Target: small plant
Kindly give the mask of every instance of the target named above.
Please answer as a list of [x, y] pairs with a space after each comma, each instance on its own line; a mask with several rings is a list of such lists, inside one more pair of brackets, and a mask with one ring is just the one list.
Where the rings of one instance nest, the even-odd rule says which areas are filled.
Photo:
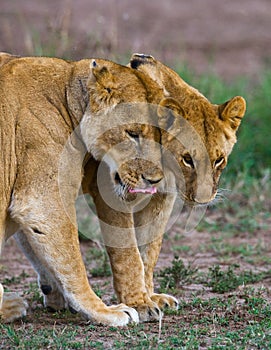
[[268, 271], [256, 274], [251, 271], [243, 271], [239, 274], [237, 274], [236, 269], [240, 266], [236, 265], [230, 265], [226, 271], [222, 271], [219, 265], [216, 265], [210, 268], [209, 267], [209, 272], [207, 278], [208, 280], [207, 285], [212, 288], [212, 292], [223, 293], [228, 292], [236, 289], [241, 285], [251, 283], [255, 283], [265, 278], [270, 275], [270, 271]]
[[172, 290], [177, 289], [181, 282], [183, 283], [183, 284], [191, 282], [195, 276], [197, 272], [197, 268], [193, 268], [189, 263], [186, 267], [184, 263], [179, 257], [175, 256], [171, 267], [168, 267], [160, 271], [159, 275], [158, 273], [158, 278], [160, 278], [160, 291], [162, 292], [163, 291]]
[[90, 262], [90, 260], [94, 260], [96, 266], [91, 269], [91, 273], [93, 277], [100, 277], [111, 276], [112, 273], [111, 270], [108, 257], [107, 254], [104, 249], [100, 246], [98, 247], [100, 248], [93, 248], [89, 253], [87, 258]]
[[240, 285], [240, 281], [238, 276], [236, 275], [234, 271], [236, 267], [237, 266], [229, 266], [227, 270], [228, 271], [222, 271], [219, 265], [217, 265], [210, 268], [209, 267], [209, 272], [208, 277], [209, 281], [207, 283], [208, 286], [211, 287], [213, 292], [224, 293], [229, 291], [234, 290]]
[[37, 282], [30, 282], [29, 286], [26, 292], [27, 295], [31, 295], [31, 299], [32, 301], [36, 301], [38, 304], [43, 305], [43, 298], [38, 285]]
[[25, 278], [29, 277], [29, 276], [24, 270], [20, 275], [11, 277], [12, 278], [6, 278], [1, 282], [6, 286], [14, 284], [18, 284]]

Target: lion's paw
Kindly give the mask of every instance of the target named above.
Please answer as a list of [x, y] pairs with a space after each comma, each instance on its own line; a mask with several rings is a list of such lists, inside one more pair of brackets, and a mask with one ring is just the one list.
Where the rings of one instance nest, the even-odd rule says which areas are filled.
[[156, 302], [151, 301], [140, 305], [136, 306], [136, 309], [139, 315], [139, 318], [140, 322], [156, 321], [161, 319], [163, 316], [163, 314], [161, 310]]
[[122, 304], [118, 304], [120, 305], [115, 305], [109, 306], [109, 309], [116, 311], [120, 311], [125, 313], [129, 318], [128, 323], [132, 322], [137, 323], [139, 322], [139, 316], [137, 311], [133, 308], [126, 306], [128, 305]]
[[137, 311], [133, 308], [127, 306], [127, 305], [123, 304], [119, 304], [119, 305], [108, 306], [105, 310], [101, 311], [95, 315], [95, 321], [102, 324], [106, 325], [115, 326], [125, 326], [130, 323], [138, 323], [139, 321], [139, 317]]
[[54, 290], [50, 285], [46, 285], [44, 284], [40, 286], [43, 293], [43, 299], [44, 305], [48, 310], [55, 311], [66, 309], [67, 307], [65, 300], [62, 294], [63, 293], [60, 293], [58, 289], [54, 288]]
[[161, 309], [170, 308], [177, 310], [179, 306], [179, 304], [178, 300], [174, 297], [170, 295], [166, 294], [159, 294], [153, 293], [155, 294], [151, 295], [151, 300], [157, 304]]
[[24, 317], [26, 313], [28, 306], [27, 302], [21, 297], [16, 293], [4, 293], [3, 299], [2, 301], [2, 305], [0, 308], [0, 320], [3, 322], [11, 322], [17, 319]]

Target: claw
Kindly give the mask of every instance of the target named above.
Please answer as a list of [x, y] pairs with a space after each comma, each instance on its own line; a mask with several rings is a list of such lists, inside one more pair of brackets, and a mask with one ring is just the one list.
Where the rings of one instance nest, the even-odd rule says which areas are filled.
[[137, 311], [133, 308], [126, 306], [128, 305], [123, 304], [119, 304], [119, 305], [110, 306], [109, 308], [116, 311], [120, 311], [128, 315], [129, 317], [129, 321], [126, 323], [139, 323], [139, 316]]
[[160, 317], [161, 311], [158, 307], [156, 307], [154, 308], [154, 309], [158, 317], [159, 315]]
[[131, 320], [131, 317], [128, 311], [124, 311], [124, 313], [126, 313], [128, 315], [129, 319], [129, 324]]
[[125, 310], [124, 311], [125, 313], [129, 315], [130, 320], [128, 320], [135, 323], [139, 323], [139, 316], [136, 310], [132, 308], [131, 307], [129, 311]]
[[179, 302], [178, 301], [174, 301], [174, 305], [176, 310], [178, 310], [179, 306]]
[[160, 308], [162, 309], [166, 307], [176, 309], [177, 311], [179, 304], [178, 300], [174, 297], [170, 295], [166, 294], [153, 294], [151, 297], [152, 300], [157, 303]]

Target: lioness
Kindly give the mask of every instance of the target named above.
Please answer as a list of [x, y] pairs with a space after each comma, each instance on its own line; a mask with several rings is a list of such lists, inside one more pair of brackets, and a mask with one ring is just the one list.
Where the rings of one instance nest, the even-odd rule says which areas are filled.
[[[161, 246], [163, 235], [177, 195], [191, 206], [204, 206], [216, 199], [219, 178], [226, 165], [228, 157], [236, 140], [236, 132], [245, 113], [245, 100], [238, 96], [221, 105], [213, 105], [198, 91], [184, 82], [175, 72], [150, 56], [135, 54], [132, 58], [130, 64], [132, 68], [145, 74], [145, 79], [150, 78], [159, 85], [163, 92], [164, 98], [158, 107], [157, 124], [161, 132], [161, 142], [164, 150], [163, 163], [164, 178], [159, 184], [157, 193], [153, 194], [152, 199], [143, 209], [134, 212], [133, 217], [140, 257], [136, 247], [122, 248], [120, 238], [115, 246], [107, 239], [107, 251], [110, 259], [114, 280], [114, 287], [119, 301], [136, 308], [141, 321], [146, 321], [154, 318], [158, 319], [161, 315], [159, 309], [155, 308], [155, 303], [161, 310], [165, 307], [178, 308], [178, 301], [171, 295], [154, 293], [153, 282], [153, 271], [157, 261]], [[101, 221], [108, 224], [113, 223], [117, 225], [116, 212], [110, 208], [100, 216]], [[105, 205], [92, 182], [90, 191], [95, 199], [96, 206]], [[106, 226], [102, 231], [106, 233]]]
[[[176, 195], [167, 193], [173, 190], [191, 204], [209, 202], [215, 196], [219, 175], [222, 169], [225, 158], [218, 158], [219, 149], [225, 151], [224, 157], [228, 156], [235, 141], [235, 133], [239, 124], [235, 126], [233, 122], [241, 118], [245, 110], [245, 103], [243, 99], [238, 97], [223, 106], [213, 106], [197, 91], [183, 82], [177, 74], [150, 56], [134, 55], [131, 61], [132, 68], [144, 72], [141, 78], [148, 93], [148, 102], [158, 103], [163, 95], [167, 97], [161, 103], [158, 109], [158, 122], [162, 132], [162, 143], [166, 152], [170, 154], [170, 161], [165, 156], [164, 167], [166, 174], [166, 181], [160, 185], [158, 193], [154, 194], [152, 199], [148, 206], [130, 215], [115, 208], [110, 206], [100, 192], [101, 187], [97, 182], [97, 172], [100, 164], [92, 158], [86, 160], [84, 168], [86, 175], [83, 179], [82, 185], [84, 192], [91, 193], [95, 201], [110, 259], [114, 277], [114, 285], [119, 301], [124, 302], [128, 305], [136, 307], [141, 320], [147, 320], [153, 318], [159, 318], [161, 314], [157, 304], [161, 309], [165, 306], [177, 307], [178, 303], [174, 297], [163, 294], [155, 294], [153, 288], [153, 270], [159, 254], [163, 233], [174, 202]], [[21, 232], [16, 236], [39, 273], [40, 283], [45, 296], [45, 304], [57, 308], [65, 306], [67, 300], [65, 295], [54, 282], [54, 280], [36, 257], [29, 243], [27, 235]], [[111, 173], [118, 186], [117, 192], [124, 198], [127, 194], [127, 188], [133, 189], [130, 185], [124, 186], [113, 166]], [[141, 143], [140, 139], [142, 132], [136, 127], [128, 133], [138, 148]], [[101, 85], [102, 78], [95, 86], [102, 90], [100, 101], [106, 101], [107, 92], [111, 91], [111, 86]], [[106, 151], [116, 144], [108, 136], [104, 146]], [[151, 188], [141, 188], [136, 186], [133, 181], [135, 192], [155, 192]], [[217, 127], [217, 134], [208, 132], [207, 124], [213, 132]], [[86, 131], [89, 116], [86, 112], [85, 119]], [[90, 143], [86, 142], [90, 150], [96, 154]], [[123, 232], [116, 232], [115, 227], [123, 228]], [[137, 241], [134, 236], [133, 224], [136, 229]], [[161, 175], [156, 176], [152, 179], [154, 183]], [[117, 153], [113, 150], [112, 155], [113, 160]], [[159, 86], [150, 83], [150, 78]], [[215, 159], [210, 162], [209, 154]], [[200, 138], [195, 136], [195, 132], [200, 134]], [[140, 254], [135, 244], [139, 244]], [[195, 142], [190, 143], [192, 135]], [[171, 97], [176, 97], [179, 103]], [[105, 153], [102, 149], [101, 155]]]
[[[146, 297], [133, 305], [143, 305], [144, 312], [160, 313], [155, 304], [149, 297], [142, 282], [144, 270], [136, 244], [133, 225], [132, 209], [122, 212], [111, 209], [98, 190], [97, 175], [99, 160], [108, 164], [102, 169], [106, 181], [114, 195], [127, 199], [129, 209], [140, 202], [140, 192], [155, 193], [155, 187], [163, 177], [160, 164], [160, 132], [152, 125], [154, 116], [146, 102], [158, 103], [163, 96], [162, 90], [153, 80], [141, 73], [106, 60], [86, 60], [70, 62], [54, 58], [17, 58], [3, 55], [0, 70], [0, 143], [1, 147], [0, 170], [0, 245], [13, 234], [38, 273], [40, 286], [44, 294], [45, 305], [55, 308], [65, 307], [99, 323], [117, 326], [126, 325], [130, 320], [138, 322], [138, 314], [134, 309], [123, 304], [108, 307], [98, 298], [89, 285], [79, 247], [74, 205], [80, 186], [93, 195], [100, 219], [104, 221], [106, 240], [116, 231], [116, 227], [125, 229], [124, 236], [126, 242], [118, 252], [123, 252], [121, 279], [132, 259], [134, 272], [134, 288], [137, 296], [142, 294]], [[2, 321], [11, 321], [26, 313], [26, 304], [21, 298], [11, 293], [4, 293], [0, 284], [0, 313]], [[117, 252], [113, 265], [116, 288], [118, 277], [116, 273], [120, 257]], [[137, 192], [139, 200], [135, 199]]]
[[[157, 261], [161, 246], [163, 235], [177, 195], [183, 199], [186, 203], [192, 206], [203, 206], [215, 200], [217, 195], [219, 179], [222, 171], [225, 167], [229, 156], [236, 141], [236, 132], [245, 113], [246, 107], [245, 100], [239, 95], [220, 105], [211, 104], [202, 94], [182, 80], [178, 74], [149, 55], [133, 54], [129, 66], [151, 78], [163, 89], [165, 98], [158, 109], [158, 123], [162, 131], [161, 141], [164, 151], [163, 163], [164, 179], [158, 186], [158, 192], [153, 197], [148, 206], [134, 214], [134, 220], [141, 256], [144, 266], [144, 279], [138, 287], [138, 290], [147, 290], [148, 296], [162, 308], [166, 306], [177, 307], [177, 300], [169, 295], [154, 293], [153, 282], [153, 271]], [[130, 270], [134, 267], [132, 263], [126, 275], [118, 273], [121, 269], [118, 255], [113, 249], [108, 249], [115, 281], [115, 287], [119, 301], [131, 306], [135, 306], [140, 310], [140, 301], [135, 300], [134, 296], [126, 286], [131, 275]]]

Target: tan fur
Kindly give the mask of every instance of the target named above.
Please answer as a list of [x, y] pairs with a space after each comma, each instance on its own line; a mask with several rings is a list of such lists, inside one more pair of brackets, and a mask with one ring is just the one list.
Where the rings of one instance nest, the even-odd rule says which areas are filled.
[[[139, 251], [134, 246], [129, 249], [107, 246], [114, 278], [114, 287], [119, 301], [136, 308], [142, 321], [160, 318], [162, 313], [158, 310], [167, 307], [178, 308], [178, 301], [173, 296], [154, 293], [153, 272], [159, 255], [163, 235], [177, 194], [189, 205], [204, 205], [212, 201], [216, 197], [219, 177], [227, 162], [228, 157], [236, 140], [236, 131], [245, 112], [245, 100], [241, 97], [236, 97], [221, 106], [213, 105], [198, 91], [184, 82], [175, 72], [150, 56], [134, 55], [131, 60], [131, 67], [144, 73], [147, 80], [148, 76], [155, 81], [163, 91], [165, 98], [158, 106], [158, 123], [162, 131], [162, 145], [164, 149], [164, 172], [166, 180], [158, 185], [159, 191], [143, 209], [135, 212], [133, 218]], [[109, 207], [100, 218], [103, 222], [120, 224], [119, 213], [110, 213]], [[94, 194], [96, 208], [106, 207], [102, 200]], [[123, 241], [126, 233], [119, 236], [118, 243]], [[145, 275], [142, 281], [142, 271]], [[108, 236], [112, 236], [109, 229]]]
[[[159, 131], [152, 126], [154, 115], [146, 102], [158, 103], [163, 96], [161, 88], [151, 79], [141, 73], [105, 60], [70, 62], [53, 58], [18, 58], [3, 56], [4, 61], [0, 69], [0, 124], [0, 143], [1, 147], [0, 170], [0, 245], [13, 234], [38, 273], [39, 283], [44, 295], [45, 305], [56, 309], [67, 307], [96, 322], [118, 326], [125, 325], [131, 320], [137, 322], [139, 317], [135, 310], [123, 304], [108, 308], [95, 294], [89, 285], [79, 248], [74, 204], [81, 184], [83, 191], [91, 193], [95, 202], [105, 242], [115, 254], [112, 260], [115, 271], [124, 272], [124, 281], [134, 282], [129, 288], [134, 289], [134, 299], [130, 304], [143, 306], [143, 315], [151, 310], [157, 314], [156, 303], [151, 300], [144, 285], [144, 267], [136, 243], [132, 211], [134, 206], [140, 204], [144, 197], [129, 193], [129, 189], [142, 188], [159, 183], [163, 175], [160, 162]], [[4, 293], [0, 289], [0, 312], [2, 319], [10, 321], [25, 314], [25, 305], [22, 300]], [[103, 170], [104, 181], [109, 190], [113, 203], [128, 211], [122, 212], [107, 204], [100, 192], [97, 174], [101, 159], [105, 162]], [[127, 266], [133, 266], [136, 272], [135, 278], [134, 271], [127, 271]], [[128, 200], [122, 202], [118, 197]], [[115, 286], [118, 292], [117, 279]]]
[[[151, 56], [135, 54], [131, 57], [130, 66], [135, 69], [144, 73], [155, 81], [163, 89], [165, 98], [158, 108], [159, 125], [162, 129], [162, 143], [164, 150], [164, 169], [165, 181], [159, 185], [159, 191], [152, 199], [148, 206], [141, 211], [134, 214], [134, 218], [138, 242], [144, 242], [140, 244], [140, 252], [144, 267], [145, 281], [145, 286], [151, 299], [161, 307], [165, 306], [178, 307], [177, 301], [174, 297], [163, 294], [155, 294], [153, 288], [153, 272], [160, 250], [163, 235], [177, 194], [189, 205], [205, 205], [214, 200], [217, 194], [218, 182], [222, 171], [226, 166], [228, 157], [236, 141], [236, 132], [245, 113], [246, 106], [245, 101], [242, 97], [238, 96], [221, 105], [213, 105], [198, 91], [184, 82], [178, 74]], [[135, 305], [134, 299], [124, 287], [120, 289], [120, 284], [115, 287], [121, 296], [120, 301], [125, 300], [127, 305]], [[110, 258], [114, 262], [114, 257]]]
[[[229, 101], [221, 105], [213, 105], [202, 94], [182, 80], [178, 74], [151, 56], [141, 55], [134, 54], [131, 60], [130, 65], [152, 77], [164, 90], [165, 95], [169, 97], [164, 100], [159, 108], [160, 125], [164, 130], [162, 141], [164, 148], [172, 153], [184, 175], [186, 189], [182, 188], [184, 185], [177, 182], [177, 187], [183, 199], [192, 204], [203, 204], [208, 203], [214, 199], [217, 192], [218, 182], [221, 172], [226, 166], [228, 157], [236, 141], [236, 132], [245, 113], [246, 106], [245, 101], [242, 97], [236, 96]], [[202, 166], [205, 161], [205, 168]], [[170, 112], [172, 109], [174, 113]]]
[[[195, 89], [189, 86], [174, 72], [150, 56], [134, 55], [131, 62], [135, 75], [131, 75], [131, 70], [119, 69], [111, 62], [98, 60], [89, 74], [89, 60], [73, 63], [53, 59], [53, 66], [48, 70], [50, 60], [36, 59], [30, 64], [40, 67], [36, 81], [46, 83], [40, 94], [29, 85], [26, 90], [24, 83], [33, 72], [24, 72], [29, 63], [24, 63], [22, 87], [18, 78], [16, 90], [11, 91], [14, 101], [7, 101], [1, 107], [1, 115], [10, 116], [8, 108], [16, 115], [15, 108], [23, 102], [16, 100], [15, 92], [20, 91], [33, 103], [20, 109], [20, 114], [46, 115], [37, 108], [41, 105], [46, 107], [47, 128], [36, 124], [35, 117], [30, 125], [19, 120], [16, 130], [20, 134], [18, 149], [20, 155], [28, 154], [16, 166], [16, 171], [21, 170], [19, 179], [33, 177], [33, 181], [17, 181], [15, 190], [22, 196], [13, 197], [10, 208], [13, 220], [1, 212], [1, 228], [9, 234], [17, 230], [16, 239], [38, 272], [40, 285], [44, 293], [45, 304], [56, 309], [69, 306], [73, 310], [81, 312], [84, 316], [106, 324], [122, 325], [128, 323], [128, 317], [124, 317], [122, 311], [129, 312], [131, 317], [137, 320], [133, 310], [123, 305], [108, 309], [94, 294], [86, 282], [85, 274], [78, 248], [77, 234], [75, 226], [74, 200], [81, 182], [80, 165], [84, 160], [84, 174], [81, 188], [93, 196], [111, 263], [114, 280], [114, 286], [119, 302], [136, 308], [142, 321], [161, 318], [160, 308], [167, 306], [178, 308], [178, 301], [170, 295], [153, 293], [153, 270], [159, 255], [163, 234], [177, 194], [191, 204], [201, 204], [212, 201], [216, 194], [218, 179], [236, 140], [235, 134], [245, 110], [244, 100], [238, 96], [222, 106], [213, 105]], [[159, 142], [160, 133], [157, 128], [152, 128], [147, 124], [158, 125], [152, 118], [153, 113], [143, 102], [158, 104], [158, 120], [162, 133], [163, 157], [165, 180], [158, 184], [159, 191], [140, 209], [146, 197], [127, 192], [127, 188], [146, 187], [145, 178], [152, 184], [161, 180], [160, 154], [153, 140]], [[7, 191], [2, 190], [1, 195], [9, 201], [11, 190], [8, 185], [15, 181], [17, 174], [10, 165], [5, 178]], [[73, 134], [68, 144], [63, 147], [68, 137], [75, 128], [82, 136], [84, 143], [90, 153], [82, 160], [82, 145]], [[67, 93], [62, 97], [58, 85], [54, 84], [59, 72]], [[59, 171], [65, 191], [59, 197], [56, 175]], [[102, 158], [107, 162], [103, 170], [105, 175], [101, 183], [98, 176]], [[46, 246], [54, 253], [55, 247], [60, 247], [63, 257], [43, 250]], [[16, 68], [9, 62], [9, 71], [6, 76], [7, 82]], [[44, 131], [51, 141], [44, 145], [38, 141], [44, 139]], [[59, 161], [60, 152], [63, 165], [55, 170], [53, 165]], [[110, 194], [113, 190], [125, 201], [119, 201]], [[14, 147], [11, 141], [6, 147], [11, 155]], [[60, 215], [56, 217], [54, 209], [62, 207]], [[136, 160], [133, 154], [138, 152], [138, 143], [142, 146]], [[48, 181], [40, 182], [39, 171]], [[127, 123], [126, 112], [135, 124]], [[10, 133], [14, 138], [15, 132], [11, 122]], [[46, 198], [48, 202], [39, 202], [38, 198]], [[72, 220], [62, 219], [68, 214]], [[27, 208], [24, 204], [31, 197]], [[129, 105], [120, 106], [119, 101]], [[40, 149], [35, 150], [36, 141]], [[48, 171], [47, 163], [53, 171]], [[16, 151], [14, 157], [13, 162], [17, 159]], [[41, 69], [42, 61], [46, 63]], [[135, 133], [137, 141], [132, 138]]]

